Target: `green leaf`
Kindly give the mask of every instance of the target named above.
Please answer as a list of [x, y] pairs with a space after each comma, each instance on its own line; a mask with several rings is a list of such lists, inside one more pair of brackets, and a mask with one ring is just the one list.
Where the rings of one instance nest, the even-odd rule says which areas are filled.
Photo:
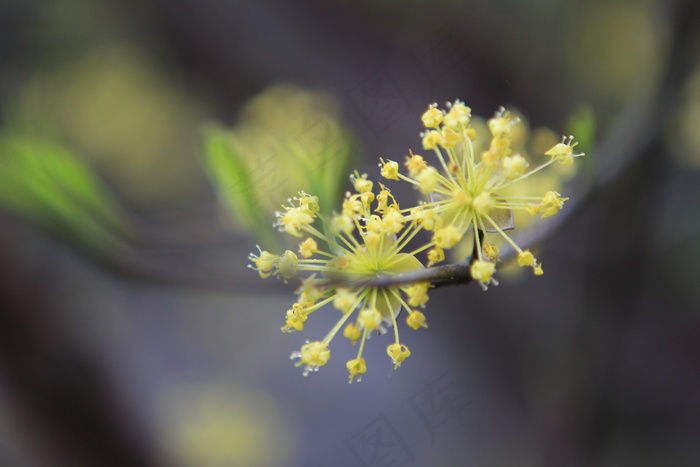
[[261, 208], [261, 204], [252, 175], [241, 152], [237, 148], [233, 135], [225, 129], [213, 125], [204, 128], [201, 139], [201, 158], [204, 168], [215, 188], [218, 196], [224, 206], [228, 211], [229, 220], [242, 222], [245, 227], [254, 232], [265, 243], [274, 242], [271, 238], [269, 219]]
[[66, 149], [52, 142], [20, 136], [4, 134], [0, 136], [0, 204], [16, 212], [51, 233], [68, 239], [77, 244], [100, 250], [116, 247], [121, 239], [130, 235], [124, 214], [116, 203], [111, 198], [98, 179], [87, 166]]

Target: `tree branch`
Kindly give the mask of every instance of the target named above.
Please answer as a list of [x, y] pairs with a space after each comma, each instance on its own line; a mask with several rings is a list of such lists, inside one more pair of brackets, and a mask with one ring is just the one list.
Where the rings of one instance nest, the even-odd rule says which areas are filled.
[[359, 282], [356, 284], [368, 287], [385, 288], [390, 286], [405, 285], [422, 282], [428, 282], [432, 283], [437, 287], [447, 285], [467, 284], [473, 281], [470, 274], [471, 256], [467, 261], [456, 264], [449, 264], [418, 270], [395, 276], [383, 276], [370, 281]]

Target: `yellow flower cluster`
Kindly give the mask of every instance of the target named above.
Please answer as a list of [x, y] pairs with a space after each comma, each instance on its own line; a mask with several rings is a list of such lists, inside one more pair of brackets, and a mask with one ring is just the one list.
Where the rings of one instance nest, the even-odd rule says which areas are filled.
[[[582, 154], [575, 154], [573, 137], [566, 137], [544, 154], [550, 159], [531, 170], [526, 158], [512, 150], [513, 128], [519, 121], [502, 108], [488, 122], [491, 144], [477, 155], [474, 143], [476, 132], [471, 125], [471, 109], [458, 100], [443, 110], [432, 104], [421, 118], [427, 130], [422, 135], [423, 148], [434, 153], [437, 164], [432, 166], [423, 156], [410, 152], [404, 164], [407, 173], [402, 173], [399, 162], [380, 159], [381, 174], [385, 179], [403, 181], [413, 184], [427, 199], [417, 205], [402, 209], [387, 187], [381, 184], [375, 196], [375, 185], [366, 174], [353, 173], [350, 178], [355, 191], [346, 193], [340, 212], [329, 216], [321, 212], [318, 198], [301, 191], [278, 215], [278, 230], [301, 239], [296, 252], [288, 250], [279, 256], [263, 250], [249, 257], [261, 277], [279, 276], [286, 280], [305, 274], [297, 291], [298, 299], [286, 313], [284, 332], [302, 331], [310, 313], [331, 304], [342, 316], [322, 340], [308, 342], [292, 355], [306, 375], [326, 364], [330, 358], [329, 342], [340, 332], [353, 343], [360, 342], [357, 356], [346, 364], [350, 381], [359, 380], [368, 369], [363, 354], [366, 340], [372, 332], [385, 333], [387, 325], [394, 329], [394, 342], [387, 347], [387, 353], [396, 369], [411, 353], [399, 339], [397, 317], [402, 309], [406, 309], [408, 326], [415, 330], [426, 326], [426, 316], [417, 308], [424, 308], [428, 300], [429, 283], [377, 287], [376, 279], [395, 276], [425, 268], [416, 256], [426, 251], [428, 267], [445, 260], [445, 251], [453, 248], [467, 235], [473, 240], [475, 250], [470, 268], [471, 277], [484, 288], [497, 283], [494, 276], [499, 255], [498, 246], [484, 239], [485, 233], [498, 233], [517, 253], [517, 264], [531, 268], [536, 276], [543, 273], [542, 266], [530, 251], [521, 249], [505, 231], [515, 228], [513, 210], [521, 210], [543, 218], [556, 214], [567, 199], [553, 191], [536, 196], [507, 196], [507, 189], [553, 163], [570, 164]], [[430, 233], [430, 239], [422, 242], [411, 242], [422, 229]]]
[[406, 218], [390, 191], [383, 185], [376, 197], [373, 191], [373, 183], [366, 176], [355, 173], [351, 178], [355, 189], [355, 194], [347, 193], [340, 213], [329, 218], [319, 212], [317, 197], [301, 192], [283, 212], [276, 213], [279, 219], [276, 227], [296, 237], [307, 237], [299, 244], [298, 254], [288, 249], [280, 256], [264, 251], [250, 255], [251, 265], [264, 278], [274, 274], [290, 280], [300, 272], [308, 274], [297, 291], [298, 299], [287, 312], [283, 332], [301, 331], [309, 315], [329, 303], [342, 313], [336, 324], [322, 340], [305, 343], [300, 351], [291, 354], [304, 368], [305, 375], [326, 364], [330, 357], [329, 343], [340, 332], [353, 343], [360, 342], [356, 358], [346, 363], [351, 382], [356, 377], [358, 382], [367, 369], [363, 354], [366, 340], [372, 332], [386, 333], [386, 325], [394, 329], [394, 343], [388, 346], [387, 353], [396, 369], [411, 353], [400, 341], [396, 319], [402, 308], [408, 310], [407, 323], [413, 329], [427, 327], [425, 317], [416, 307], [424, 307], [428, 299], [428, 284], [381, 288], [365, 285], [374, 279], [393, 276], [424, 268], [415, 255], [429, 247], [423, 246], [408, 252], [402, 252], [421, 229], [417, 222]]
[[439, 168], [430, 165], [422, 156], [411, 153], [405, 160], [407, 175], [400, 173], [397, 162], [381, 160], [381, 173], [388, 178], [409, 182], [428, 197], [427, 201], [414, 208], [404, 210], [408, 219], [415, 221], [433, 233], [428, 254], [429, 265], [443, 261], [445, 257], [444, 250], [453, 248], [467, 232], [475, 239], [475, 258], [471, 266], [471, 276], [485, 288], [491, 283], [498, 284], [493, 277], [499, 252], [496, 246], [483, 240], [484, 233], [498, 233], [517, 253], [518, 265], [531, 267], [535, 275], [543, 274], [542, 266], [530, 251], [521, 249], [505, 231], [515, 228], [513, 210], [524, 210], [532, 215], [541, 214], [542, 218], [556, 214], [567, 199], [552, 191], [539, 196], [509, 196], [504, 194], [510, 186], [522, 181], [555, 162], [567, 165], [582, 154], [575, 154], [573, 149], [576, 145], [572, 137], [565, 138], [544, 154], [551, 159], [530, 170], [528, 159], [510, 149], [514, 128], [519, 121], [502, 107], [487, 123], [491, 139], [487, 149], [477, 155], [474, 143], [476, 132], [471, 125], [471, 109], [458, 99], [445, 110], [438, 109], [436, 104], [431, 105], [421, 118], [427, 130], [422, 135], [423, 149], [434, 152]]

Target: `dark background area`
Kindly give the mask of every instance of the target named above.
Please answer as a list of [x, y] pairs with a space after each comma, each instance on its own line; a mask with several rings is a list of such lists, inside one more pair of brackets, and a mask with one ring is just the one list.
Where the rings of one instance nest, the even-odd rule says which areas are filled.
[[[0, 208], [0, 466], [220, 466], [576, 465], [693, 466], [700, 464], [700, 268], [700, 48], [700, 10], [694, 1], [336, 1], [223, 1], [4, 0], [0, 2], [0, 132], [65, 144], [92, 168], [122, 208], [135, 235], [114, 250], [100, 237], [70, 232], [48, 211], [34, 217], [4, 201]], [[361, 383], [348, 385], [343, 363], [353, 350], [339, 344], [330, 365], [304, 379], [287, 357], [304, 339], [323, 334], [334, 321], [333, 311], [313, 317], [302, 334], [280, 334], [283, 314], [293, 300], [289, 285], [261, 279], [245, 265], [258, 240], [241, 228], [221, 223], [216, 197], [198, 162], [198, 131], [207, 120], [233, 124], [249, 98], [280, 82], [327, 92], [339, 102], [343, 123], [356, 136], [356, 167], [378, 180], [377, 157], [401, 159], [410, 148], [420, 148], [420, 116], [429, 103], [463, 99], [477, 115], [488, 117], [501, 105], [517, 108], [533, 126], [545, 125], [565, 134], [570, 116], [588, 108], [596, 117], [596, 141], [586, 151], [585, 169], [563, 195], [576, 199], [560, 228], [536, 249], [547, 273], [541, 277], [507, 278], [485, 293], [473, 285], [434, 290], [426, 311], [430, 328], [416, 333], [402, 331], [413, 354], [399, 370], [391, 371], [381, 336], [368, 342], [367, 362], [375, 362]], [[0, 171], [9, 170], [0, 151]]]

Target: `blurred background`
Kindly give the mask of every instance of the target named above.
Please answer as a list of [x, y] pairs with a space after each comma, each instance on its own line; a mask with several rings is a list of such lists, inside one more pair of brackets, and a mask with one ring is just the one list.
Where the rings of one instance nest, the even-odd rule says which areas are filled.
[[[494, 465], [697, 466], [700, 462], [700, 147], [700, 10], [693, 0], [374, 1], [74, 0], [0, 0], [0, 466], [307, 466]], [[361, 383], [348, 385], [344, 363], [355, 351], [339, 339], [329, 365], [305, 379], [287, 358], [304, 340], [322, 337], [337, 315], [333, 309], [313, 316], [302, 333], [281, 334], [285, 311], [293, 301], [292, 287], [249, 271], [247, 256], [259, 244], [272, 251], [285, 245], [270, 227], [276, 207], [300, 188], [324, 192], [328, 210], [349, 186], [347, 171], [354, 167], [379, 181], [378, 156], [401, 161], [409, 149], [420, 149], [421, 115], [429, 103], [460, 98], [486, 119], [501, 105], [518, 110], [530, 127], [575, 134], [587, 155], [578, 174], [559, 190], [574, 200], [554, 234], [535, 248], [547, 272], [541, 278], [504, 275], [486, 294], [473, 285], [434, 290], [427, 308], [428, 330], [401, 332], [413, 355], [396, 371], [391, 371], [384, 337], [370, 340], [366, 351], [369, 370]], [[396, 188], [396, 198], [409, 202], [416, 194]]]

